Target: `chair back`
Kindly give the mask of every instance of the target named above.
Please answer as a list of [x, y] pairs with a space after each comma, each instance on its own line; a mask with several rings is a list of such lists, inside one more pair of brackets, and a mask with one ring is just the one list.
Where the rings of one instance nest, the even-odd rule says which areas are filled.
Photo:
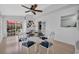
[[48, 41], [53, 43], [53, 41], [55, 37], [55, 32], [51, 32], [48, 38]]
[[22, 34], [24, 33], [18, 35], [18, 39], [21, 39], [23, 41], [27, 39], [27, 34]]

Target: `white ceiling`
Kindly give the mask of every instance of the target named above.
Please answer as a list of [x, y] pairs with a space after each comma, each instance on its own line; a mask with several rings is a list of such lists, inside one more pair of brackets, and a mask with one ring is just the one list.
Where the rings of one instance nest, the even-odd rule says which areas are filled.
[[[28, 9], [21, 7], [21, 5], [19, 4], [0, 4], [0, 13], [3, 15], [16, 16], [24, 16], [28, 14], [33, 15], [31, 12], [27, 13], [24, 12]], [[43, 11], [43, 13], [37, 13], [36, 17], [41, 16], [42, 16], [51, 12], [52, 11], [58, 10], [59, 9], [63, 7], [66, 7], [67, 6], [68, 8], [69, 4], [38, 4], [37, 10], [38, 9], [44, 10]], [[30, 7], [31, 5], [32, 4], [27, 4], [24, 6]], [[74, 6], [72, 4], [69, 6]]]
[[[25, 16], [26, 15], [25, 12], [27, 9], [26, 9], [20, 6], [22, 5], [19, 4], [0, 4], [0, 13], [3, 15], [12, 15], [21, 16]], [[37, 10], [38, 9], [40, 9], [44, 11], [45, 8], [51, 5], [52, 4], [38, 4]], [[26, 4], [27, 7], [30, 7], [32, 5], [30, 4]], [[29, 12], [29, 13], [26, 14], [33, 14]]]

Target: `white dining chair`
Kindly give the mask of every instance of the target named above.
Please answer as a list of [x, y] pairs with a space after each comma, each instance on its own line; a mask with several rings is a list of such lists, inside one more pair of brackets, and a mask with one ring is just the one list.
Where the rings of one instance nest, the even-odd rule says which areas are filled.
[[[33, 40], [36, 38], [30, 37], [25, 38], [28, 40], [21, 40], [23, 41], [21, 42], [20, 43], [20, 49], [21, 53], [26, 54], [35, 54], [36, 52], [36, 44], [35, 46], [36, 42]], [[23, 35], [22, 38], [23, 39]]]
[[75, 45], [75, 53], [78, 54], [79, 54], [79, 40], [76, 40]]
[[22, 53], [22, 43], [26, 41], [27, 39], [27, 35], [23, 33], [22, 33], [18, 35], [18, 53]]
[[49, 38], [45, 40], [40, 43], [39, 53], [45, 54], [54, 53], [53, 43], [54, 45], [53, 39], [54, 41], [55, 33], [53, 32], [52, 31], [48, 37]]
[[[32, 41], [36, 43], [34, 45], [30, 47], [30, 51], [29, 52], [32, 53], [33, 52], [33, 54], [37, 54], [38, 52], [38, 43], [40, 42], [40, 38], [38, 37], [31, 37], [27, 39], [30, 41]], [[32, 52], [31, 52], [31, 51], [32, 51]]]
[[31, 41], [26, 41], [28, 42], [23, 42], [22, 45], [22, 53], [25, 54], [35, 54], [35, 50], [34, 52], [35, 48], [35, 42]]

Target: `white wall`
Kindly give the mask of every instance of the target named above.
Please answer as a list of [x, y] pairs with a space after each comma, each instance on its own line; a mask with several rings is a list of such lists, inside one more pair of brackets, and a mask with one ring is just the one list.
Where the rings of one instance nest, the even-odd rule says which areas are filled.
[[[78, 40], [79, 40], [79, 29], [77, 28], [68, 28], [62, 27], [60, 26], [61, 20], [61, 16], [63, 16], [77, 13], [78, 7], [79, 6], [73, 6], [73, 5], [69, 7], [64, 8], [66, 7], [59, 9], [58, 9], [52, 12], [46, 14], [40, 18], [37, 19], [45, 21], [47, 22], [47, 33], [54, 32], [55, 32], [56, 35], [55, 40], [57, 40], [67, 43], [74, 45], [75, 45], [75, 41]], [[48, 7], [48, 9], [49, 9], [49, 8]], [[46, 15], [46, 16], [45, 17], [45, 15]]]
[[0, 16], [0, 43], [1, 41], [3, 36], [2, 35], [2, 16]]
[[[25, 11], [29, 10], [21, 6], [21, 4], [0, 4], [0, 12], [3, 14], [1, 15], [5, 15], [14, 16], [12, 15], [19, 16], [26, 16], [24, 15], [29, 14], [33, 15], [33, 13], [29, 12], [30, 13], [25, 13]], [[38, 5], [37, 9], [41, 9], [39, 10], [43, 9], [42, 10], [50, 5], [51, 4], [38, 4]], [[31, 7], [31, 4], [27, 4], [24, 6]], [[38, 12], [37, 14], [39, 14]]]

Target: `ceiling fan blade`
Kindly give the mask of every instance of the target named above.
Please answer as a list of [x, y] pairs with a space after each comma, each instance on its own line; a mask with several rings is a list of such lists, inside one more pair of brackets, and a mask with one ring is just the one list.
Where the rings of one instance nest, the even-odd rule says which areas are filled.
[[35, 15], [37, 14], [33, 11], [31, 12]]
[[33, 5], [31, 5], [31, 10], [33, 7]]
[[27, 11], [24, 12], [27, 13], [31, 11], [29, 10]]
[[31, 9], [23, 5], [20, 5], [25, 8], [29, 9]]
[[33, 10], [39, 12], [44, 12], [41, 10]]
[[39, 5], [35, 4], [30, 7], [32, 8], [30, 9], [35, 10], [35, 8]]
[[33, 5], [35, 9], [38, 5], [36, 4], [35, 4]]

